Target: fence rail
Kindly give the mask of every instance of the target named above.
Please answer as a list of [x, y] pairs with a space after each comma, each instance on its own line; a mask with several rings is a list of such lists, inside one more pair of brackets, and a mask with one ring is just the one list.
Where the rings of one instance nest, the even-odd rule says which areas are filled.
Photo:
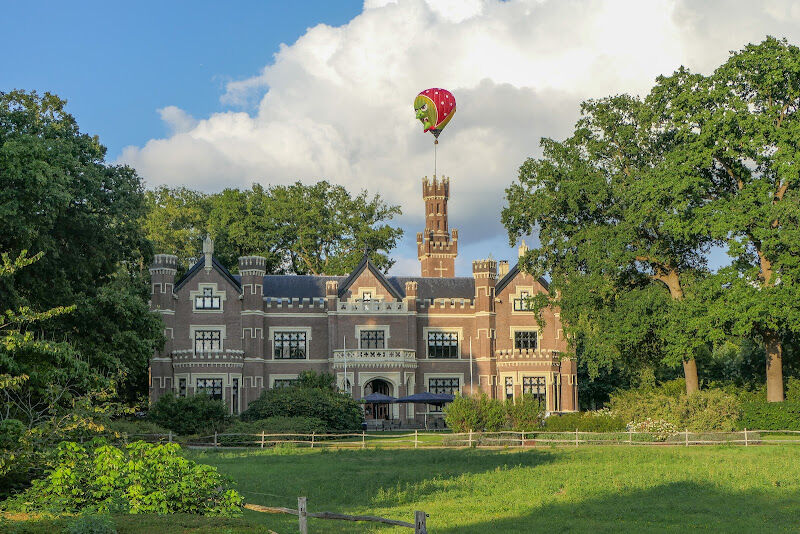
[[128, 440], [141, 440], [155, 442], [177, 442], [190, 447], [265, 448], [280, 446], [350, 448], [429, 448], [520, 447], [603, 445], [662, 445], [689, 446], [723, 444], [749, 446], [768, 444], [800, 444], [800, 431], [788, 430], [754, 430], [746, 429], [741, 431], [684, 431], [668, 433], [624, 431], [617, 432], [547, 431], [530, 431], [472, 432], [456, 433], [407, 431], [387, 432], [333, 433], [258, 433], [254, 434], [232, 433], [216, 433], [212, 435], [177, 438], [175, 434], [131, 434], [124, 437]]

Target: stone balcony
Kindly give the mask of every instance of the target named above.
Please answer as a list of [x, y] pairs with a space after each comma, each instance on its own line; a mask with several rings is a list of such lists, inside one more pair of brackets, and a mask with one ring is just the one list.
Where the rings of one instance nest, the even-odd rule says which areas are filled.
[[196, 352], [192, 349], [184, 349], [182, 350], [175, 350], [171, 353], [173, 365], [180, 367], [185, 366], [242, 366], [244, 359], [244, 351], [240, 350], [230, 350]]
[[413, 369], [417, 367], [416, 356], [416, 351], [408, 349], [354, 349], [342, 350], [334, 350], [333, 358], [330, 359], [335, 369], [343, 369], [346, 361], [348, 368], [361, 367], [396, 367]]
[[408, 311], [407, 302], [387, 302], [372, 300], [372, 301], [339, 302], [336, 308], [338, 313], [363, 314], [380, 314], [403, 313]]
[[538, 349], [500, 349], [495, 351], [495, 357], [499, 360], [543, 360], [560, 362], [560, 352], [557, 350], [537, 348]]

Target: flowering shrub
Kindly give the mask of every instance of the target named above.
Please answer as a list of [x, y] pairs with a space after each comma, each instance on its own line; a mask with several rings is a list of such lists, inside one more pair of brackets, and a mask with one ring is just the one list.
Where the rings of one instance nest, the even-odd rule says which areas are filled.
[[667, 421], [648, 418], [641, 421], [629, 423], [626, 429], [635, 432], [639, 432], [652, 434], [654, 441], [665, 441], [672, 435], [678, 432], [677, 428], [671, 423]]
[[160, 514], [183, 513], [223, 516], [239, 515], [243, 499], [213, 467], [196, 463], [178, 455], [179, 446], [174, 444], [156, 445], [140, 442], [129, 444], [124, 449], [102, 444], [95, 447], [85, 447], [74, 442], [64, 442], [59, 445], [57, 461], [45, 479], [36, 480], [29, 489], [4, 503], [4, 507], [10, 511], [31, 512], [44, 512], [56, 514], [72, 513], [153, 513]]

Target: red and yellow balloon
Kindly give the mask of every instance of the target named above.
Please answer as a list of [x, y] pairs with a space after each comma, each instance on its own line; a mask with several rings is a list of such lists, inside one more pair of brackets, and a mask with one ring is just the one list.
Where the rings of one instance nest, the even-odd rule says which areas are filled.
[[452, 118], [456, 110], [456, 102], [454, 97], [450, 91], [440, 88], [431, 88], [420, 92], [416, 97], [414, 103], [414, 108], [417, 119], [421, 121], [424, 127], [424, 132], [431, 132], [437, 140], [439, 135]]

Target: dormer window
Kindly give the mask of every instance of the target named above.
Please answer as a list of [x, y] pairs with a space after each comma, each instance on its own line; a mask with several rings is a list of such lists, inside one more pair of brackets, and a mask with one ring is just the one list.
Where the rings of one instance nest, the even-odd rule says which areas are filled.
[[195, 309], [200, 310], [219, 310], [221, 307], [221, 303], [220, 296], [214, 295], [212, 287], [207, 287], [202, 289], [202, 295], [195, 296]]
[[372, 292], [365, 291], [362, 295], [362, 299], [364, 302], [368, 302], [372, 300]]

